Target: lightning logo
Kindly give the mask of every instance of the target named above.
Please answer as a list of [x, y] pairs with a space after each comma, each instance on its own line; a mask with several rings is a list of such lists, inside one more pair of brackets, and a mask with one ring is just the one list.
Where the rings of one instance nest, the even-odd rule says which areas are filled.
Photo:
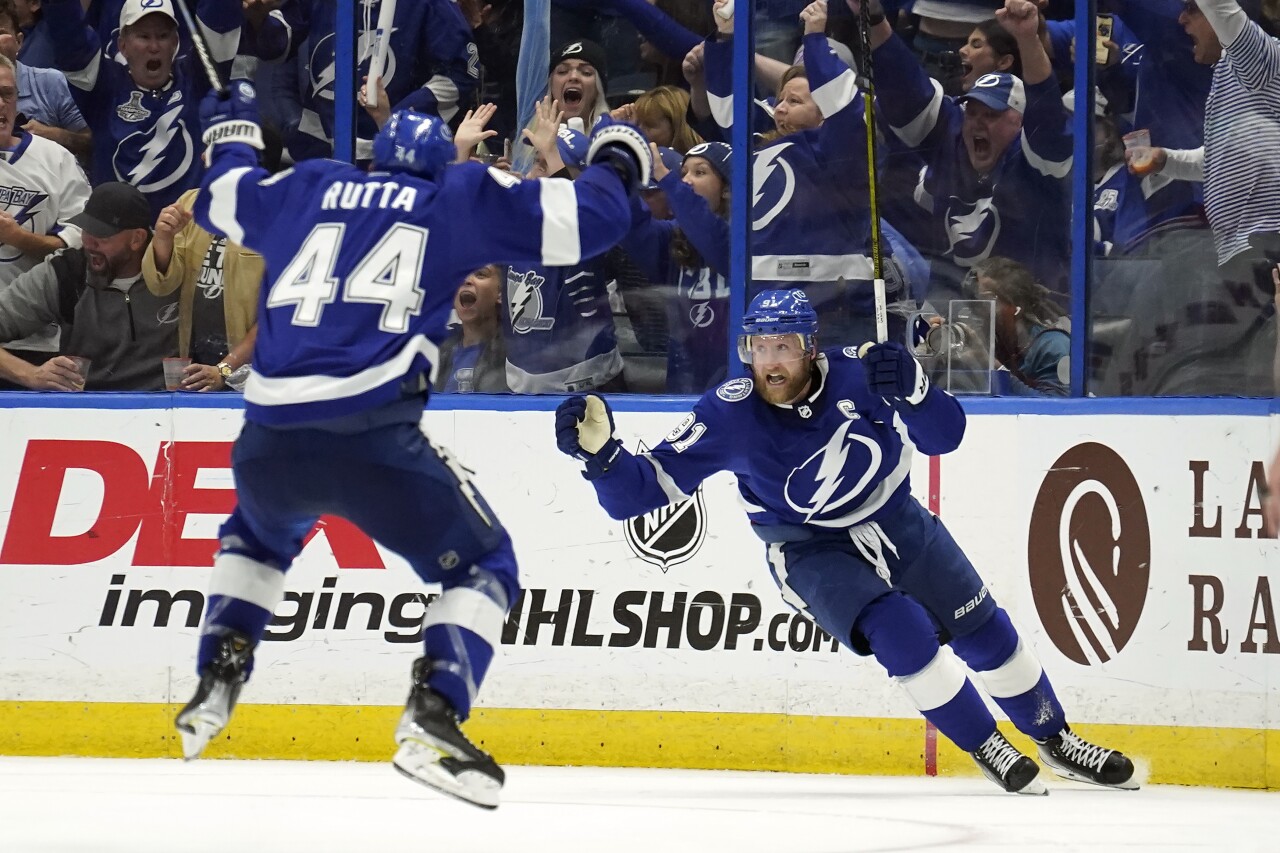
[[[48, 197], [46, 193], [31, 190], [17, 186], [0, 186], [0, 204], [18, 225], [33, 233], [37, 232], [37, 224], [34, 220], [40, 212], [41, 207]], [[21, 259], [24, 255], [20, 250], [8, 245], [0, 244], [0, 262], [12, 262]]]
[[131, 134], [118, 144], [113, 160], [114, 170], [118, 180], [131, 183], [144, 194], [163, 190], [182, 179], [191, 168], [194, 158], [194, 143], [183, 121], [179, 120], [184, 107], [180, 104], [171, 108], [151, 127]]
[[[310, 69], [319, 69], [318, 73], [313, 74], [311, 80], [312, 89], [317, 97], [330, 101], [334, 100], [333, 86], [336, 76], [333, 47], [334, 36], [330, 34], [321, 39], [312, 52], [310, 65]], [[379, 32], [376, 28], [359, 32], [357, 47], [358, 57], [358, 76], [367, 73], [369, 62], [373, 55], [379, 41]], [[388, 48], [382, 79], [384, 87], [390, 88], [397, 66], [395, 51]], [[388, 41], [398, 28], [392, 27]]]
[[[784, 492], [788, 505], [797, 512], [804, 514], [806, 522], [821, 514], [833, 512], [851, 501], [863, 492], [880, 468], [884, 453], [876, 442], [854, 431], [856, 421], [850, 420], [841, 423], [822, 447], [791, 472], [786, 481]], [[846, 485], [850, 479], [860, 473], [852, 487]], [[865, 452], [859, 452], [859, 448], [865, 448]]]
[[988, 258], [992, 253], [1001, 233], [1001, 219], [992, 197], [984, 198], [970, 204], [952, 196], [946, 215], [947, 229], [951, 252], [958, 263], [968, 266]]
[[555, 317], [543, 317], [544, 297], [541, 289], [546, 279], [532, 270], [521, 273], [509, 269], [507, 283], [508, 302], [513, 332], [520, 334], [526, 334], [533, 331], [548, 331], [554, 326]]
[[[780, 156], [793, 144], [789, 142], [767, 148], [759, 152], [753, 161], [753, 185], [755, 189], [753, 200], [753, 230], [760, 231], [769, 225], [789, 204], [795, 192], [796, 184], [794, 172], [790, 164]], [[782, 179], [769, 182], [776, 172], [780, 173]]]

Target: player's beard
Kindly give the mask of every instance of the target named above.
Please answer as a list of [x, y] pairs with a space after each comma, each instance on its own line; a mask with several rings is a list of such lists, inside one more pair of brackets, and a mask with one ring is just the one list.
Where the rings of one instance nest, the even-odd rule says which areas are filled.
[[[804, 358], [788, 368], [774, 368], [765, 372], [753, 366], [753, 375], [755, 388], [766, 402], [775, 405], [790, 404], [802, 395], [807, 389], [811, 379], [812, 363], [809, 358]], [[779, 384], [770, 384], [767, 379], [771, 375], [786, 375], [786, 381]]]

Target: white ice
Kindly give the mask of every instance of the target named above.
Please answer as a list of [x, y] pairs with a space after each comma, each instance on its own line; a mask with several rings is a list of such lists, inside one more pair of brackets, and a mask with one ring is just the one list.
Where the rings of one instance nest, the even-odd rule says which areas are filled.
[[211, 760], [200, 761], [51, 758], [0, 758], [0, 850], [4, 853], [454, 853], [696, 853], [852, 853], [856, 851], [1192, 851], [1280, 851], [1280, 793], [1157, 786], [1126, 793], [1051, 780], [1049, 797], [1006, 796], [981, 779], [830, 776], [708, 771], [511, 767], [500, 808], [491, 813], [435, 795], [396, 775], [390, 764]]

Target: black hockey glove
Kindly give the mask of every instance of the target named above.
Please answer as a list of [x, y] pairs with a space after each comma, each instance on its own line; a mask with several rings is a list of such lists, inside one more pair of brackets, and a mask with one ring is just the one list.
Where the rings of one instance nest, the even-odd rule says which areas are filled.
[[585, 478], [592, 481], [607, 472], [619, 458], [623, 445], [613, 436], [614, 424], [611, 411], [606, 401], [597, 395], [569, 397], [556, 409], [556, 431], [557, 445], [561, 451], [584, 462], [586, 466]]
[[923, 401], [929, 389], [930, 383], [919, 363], [903, 345], [895, 342], [874, 344], [862, 355], [868, 388], [872, 392], [891, 402], [897, 400], [904, 401], [912, 405], [918, 405]]

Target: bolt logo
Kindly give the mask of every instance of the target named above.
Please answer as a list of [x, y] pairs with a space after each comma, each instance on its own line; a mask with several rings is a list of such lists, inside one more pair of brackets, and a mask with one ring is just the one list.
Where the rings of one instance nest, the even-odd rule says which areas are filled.
[[957, 263], [963, 266], [971, 266], [989, 257], [1001, 235], [1001, 218], [993, 198], [984, 198], [971, 203], [952, 195], [945, 215], [946, 229], [950, 245], [949, 250], [954, 256]]
[[806, 522], [818, 515], [834, 512], [847, 504], [864, 491], [880, 468], [883, 460], [883, 452], [877, 442], [856, 432], [853, 421], [844, 421], [831, 435], [827, 442], [789, 475], [785, 485], [784, 496], [789, 506], [797, 512], [804, 514]]
[[181, 116], [184, 106], [180, 103], [167, 111], [154, 125], [131, 134], [119, 143], [113, 157], [113, 167], [118, 180], [132, 184], [143, 193], [158, 192], [176, 183], [188, 174], [194, 160], [195, 150], [192, 139]]
[[[624, 533], [626, 540], [636, 556], [666, 572], [672, 567], [688, 560], [698, 552], [705, 538], [706, 530], [706, 512], [702, 489], [700, 485], [691, 498], [629, 519], [624, 524]], [[636, 451], [643, 454], [649, 449], [641, 442]]]
[[786, 209], [796, 192], [796, 179], [791, 165], [780, 156], [793, 144], [788, 142], [764, 149], [754, 159], [752, 184], [755, 188], [753, 202], [753, 230], [763, 230]]
[[508, 305], [513, 330], [519, 334], [526, 334], [532, 331], [546, 331], [551, 329], [555, 322], [555, 316], [543, 316], [545, 302], [542, 288], [546, 281], [545, 277], [533, 271], [520, 272], [508, 269], [507, 280]]
[[1076, 445], [1061, 456], [1046, 475], [1033, 506], [1029, 532], [1028, 559], [1033, 600], [1045, 630], [1058, 650], [1075, 662], [1086, 665], [1104, 663], [1117, 655], [1133, 636], [1144, 606], [1150, 571], [1151, 548], [1149, 524], [1138, 483], [1122, 458], [1108, 447], [1093, 442]]

